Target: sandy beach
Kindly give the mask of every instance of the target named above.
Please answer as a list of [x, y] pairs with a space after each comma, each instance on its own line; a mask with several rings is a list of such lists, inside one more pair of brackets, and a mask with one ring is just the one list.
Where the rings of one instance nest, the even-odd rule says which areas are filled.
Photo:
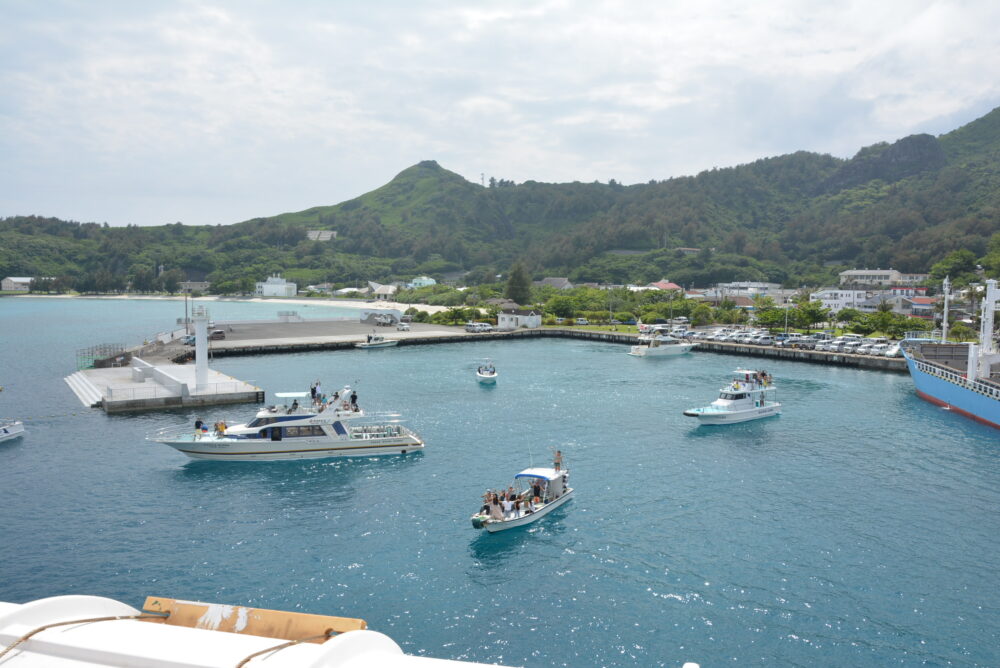
[[[449, 307], [423, 304], [407, 304], [391, 301], [374, 301], [308, 298], [273, 298], [251, 297], [204, 296], [196, 298], [191, 298], [190, 302], [215, 302], [220, 301], [243, 302], [270, 303], [300, 305], [340, 307], [360, 309], [396, 309], [404, 311], [412, 306], [432, 314], [448, 310]], [[10, 295], [16, 297], [78, 299], [115, 299], [119, 300], [134, 299], [183, 301], [185, 296], [172, 295], [170, 296], [158, 295], [47, 295], [30, 294]]]

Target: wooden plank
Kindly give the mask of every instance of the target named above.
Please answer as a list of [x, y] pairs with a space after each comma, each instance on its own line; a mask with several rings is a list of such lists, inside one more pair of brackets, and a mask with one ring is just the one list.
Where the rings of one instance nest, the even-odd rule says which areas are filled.
[[[170, 598], [149, 596], [142, 607], [145, 611], [153, 613], [169, 613], [166, 617], [148, 620], [156, 623], [290, 640], [296, 640], [330, 633], [334, 634], [367, 629], [366, 621], [359, 619], [321, 615], [178, 600]], [[309, 642], [323, 643], [327, 638], [322, 636]]]

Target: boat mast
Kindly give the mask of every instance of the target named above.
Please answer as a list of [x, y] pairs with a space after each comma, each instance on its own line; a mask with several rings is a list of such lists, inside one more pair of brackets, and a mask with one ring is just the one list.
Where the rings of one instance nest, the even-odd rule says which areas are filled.
[[945, 343], [947, 340], [949, 325], [949, 309], [950, 287], [950, 281], [948, 276], [946, 276], [943, 282], [944, 304], [942, 328], [941, 329], [941, 343]]

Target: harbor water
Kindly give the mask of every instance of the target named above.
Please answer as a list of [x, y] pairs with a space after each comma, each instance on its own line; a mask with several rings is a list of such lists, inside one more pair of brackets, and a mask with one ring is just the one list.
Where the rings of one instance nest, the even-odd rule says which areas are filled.
[[[304, 390], [317, 378], [328, 392], [350, 383], [366, 411], [394, 413], [426, 440], [426, 451], [405, 456], [277, 462], [197, 462], [144, 437], [160, 427], [251, 418], [256, 407], [242, 406], [112, 416], [82, 407], [61, 378], [74, 371], [76, 349], [109, 341], [137, 344], [183, 317], [183, 303], [166, 301], [0, 298], [0, 415], [24, 419], [28, 435], [0, 445], [0, 600], [20, 602], [62, 594], [102, 594], [138, 606], [149, 595], [364, 618], [412, 654], [529, 666], [786, 665], [795, 666], [1000, 665], [1000, 513], [1000, 433], [921, 401], [907, 375], [703, 353], [660, 359], [630, 358], [626, 346], [573, 340], [491, 341], [335, 352], [219, 358], [211, 367], [274, 392]], [[486, 488], [506, 486], [519, 469], [549, 463], [554, 449], [561, 449], [576, 497], [531, 527], [490, 535], [473, 529], [469, 520]], [[681, 412], [709, 403], [736, 366], [763, 367], [774, 377], [783, 416], [739, 425], [706, 428]], [[207, 303], [215, 318], [262, 318], [284, 309], [319, 318], [349, 312], [266, 304]], [[488, 357], [500, 373], [496, 387], [477, 384], [474, 369]]]

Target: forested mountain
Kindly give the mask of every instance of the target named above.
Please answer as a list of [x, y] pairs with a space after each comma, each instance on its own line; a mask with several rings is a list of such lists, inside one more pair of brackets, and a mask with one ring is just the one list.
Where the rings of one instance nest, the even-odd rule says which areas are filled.
[[[627, 186], [613, 182], [552, 184], [491, 179], [488, 188], [472, 183], [429, 160], [408, 168], [383, 187], [344, 203], [223, 226], [112, 227], [19, 216], [0, 221], [0, 275], [99, 276], [105, 284], [142, 283], [161, 265], [178, 277], [209, 278], [216, 285], [236, 290], [277, 270], [300, 282], [377, 280], [463, 270], [484, 281], [521, 259], [536, 275], [566, 275], [577, 281], [643, 282], [665, 277], [682, 284], [703, 284], [724, 280], [771, 280], [793, 285], [826, 283], [842, 267], [891, 267], [908, 272], [921, 272], [953, 250], [965, 249], [984, 257], [990, 236], [1000, 231], [1000, 109], [944, 136], [916, 135], [863, 148], [849, 161], [805, 151], [684, 177]], [[332, 242], [307, 241], [306, 230], [337, 230]]]

